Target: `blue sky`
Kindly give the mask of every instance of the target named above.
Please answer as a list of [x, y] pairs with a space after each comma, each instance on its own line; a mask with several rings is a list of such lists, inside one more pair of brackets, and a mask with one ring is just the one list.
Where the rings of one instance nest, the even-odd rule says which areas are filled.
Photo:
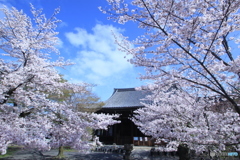
[[143, 72], [143, 68], [137, 68], [127, 62], [127, 58], [124, 58], [126, 53], [122, 53], [117, 49], [118, 47], [115, 43], [112, 33], [113, 31], [116, 35], [120, 33], [131, 38], [137, 36], [136, 28], [137, 28], [136, 24], [131, 23], [124, 25], [120, 25], [109, 20], [107, 20], [107, 16], [99, 11], [98, 7], [100, 6], [104, 7], [108, 5], [105, 0], [0, 0], [0, 6], [5, 5], [9, 7], [14, 7], [18, 9], [22, 9], [25, 13], [30, 14], [30, 3], [32, 3], [36, 9], [43, 9], [43, 13], [48, 17], [50, 17], [56, 7], [60, 7], [60, 12], [56, 17], [62, 21], [59, 25], [57, 29], [61, 43], [58, 47], [61, 55], [75, 63], [75, 65], [67, 67], [60, 71], [68, 81], [76, 83], [81, 82], [85, 82], [98, 85], [92, 90], [104, 101], [110, 97], [114, 88], [122, 88], [135, 87], [146, 84], [138, 79], [139, 73]]

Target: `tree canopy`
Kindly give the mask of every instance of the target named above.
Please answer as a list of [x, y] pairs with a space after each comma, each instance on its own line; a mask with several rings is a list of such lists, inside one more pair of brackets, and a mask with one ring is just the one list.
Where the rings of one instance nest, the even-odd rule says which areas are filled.
[[[149, 85], [140, 87], [140, 89], [148, 89], [153, 91], [153, 95], [148, 97], [153, 102], [144, 108], [137, 110], [133, 120], [139, 127], [143, 133], [158, 138], [166, 138], [188, 144], [194, 148], [193, 144], [209, 149], [209, 145], [213, 145], [219, 150], [224, 150], [227, 144], [239, 144], [239, 119], [240, 109], [239, 100], [240, 58], [238, 49], [239, 45], [240, 14], [240, 0], [234, 0], [135, 0], [131, 1], [125, 0], [107, 0], [109, 7], [99, 7], [103, 13], [109, 14], [109, 18], [118, 23], [123, 24], [130, 22], [137, 24], [140, 35], [133, 40], [123, 36], [116, 40], [120, 49], [128, 54], [132, 55], [130, 62], [136, 66], [143, 66], [146, 72], [139, 78], [151, 80], [153, 83]], [[168, 89], [174, 86], [178, 86], [178, 90], [173, 91]], [[221, 107], [225, 108], [224, 112], [220, 112], [212, 108], [222, 110]], [[218, 143], [223, 146], [216, 145]]]
[[91, 135], [86, 131], [89, 127], [96, 129], [106, 129], [108, 125], [118, 122], [113, 120], [114, 116], [100, 114], [77, 112], [72, 108], [70, 104], [65, 101], [57, 101], [50, 98], [49, 95], [63, 95], [65, 90], [69, 90], [75, 93], [81, 93], [85, 88], [87, 84], [75, 84], [64, 81], [55, 68], [73, 64], [60, 57], [55, 62], [51, 58], [53, 54], [58, 53], [56, 46], [59, 40], [55, 30], [59, 21], [56, 16], [60, 9], [56, 9], [50, 18], [46, 18], [42, 11], [35, 9], [31, 4], [31, 10], [32, 16], [27, 16], [23, 11], [19, 11], [15, 8], [9, 9], [5, 7], [0, 10], [4, 13], [4, 18], [0, 19], [0, 48], [2, 53], [0, 59], [0, 136], [0, 152], [5, 155], [8, 144], [12, 143], [41, 150], [46, 150], [57, 147], [66, 145], [80, 150], [89, 148], [88, 140], [91, 139]]

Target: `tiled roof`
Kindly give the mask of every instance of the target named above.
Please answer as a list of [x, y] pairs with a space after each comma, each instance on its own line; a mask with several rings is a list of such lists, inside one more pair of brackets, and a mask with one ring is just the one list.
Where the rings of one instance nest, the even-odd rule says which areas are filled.
[[117, 88], [119, 89], [114, 89], [114, 91], [111, 97], [106, 101], [104, 106], [101, 108], [120, 108], [137, 107], [144, 107], [142, 103], [141, 105], [141, 102], [145, 102], [146, 100], [145, 101], [143, 100], [146, 96], [150, 94], [150, 92], [148, 91], [141, 91], [137, 90], [134, 88]]

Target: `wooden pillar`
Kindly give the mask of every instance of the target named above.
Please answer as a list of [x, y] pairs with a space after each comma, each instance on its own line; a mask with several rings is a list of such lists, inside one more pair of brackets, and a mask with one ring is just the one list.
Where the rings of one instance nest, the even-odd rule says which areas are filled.
[[[118, 124], [114, 124], [113, 127], [113, 131], [114, 129], [113, 134], [113, 138], [114, 136], [113, 142], [117, 144], [117, 128]], [[116, 110], [115, 113], [116, 115]]]
[[[133, 127], [133, 122], [131, 120], [131, 132], [132, 144], [133, 142], [133, 138], [134, 134], [132, 133], [134, 132]], [[130, 113], [131, 119], [133, 115], [133, 111], [131, 109]]]

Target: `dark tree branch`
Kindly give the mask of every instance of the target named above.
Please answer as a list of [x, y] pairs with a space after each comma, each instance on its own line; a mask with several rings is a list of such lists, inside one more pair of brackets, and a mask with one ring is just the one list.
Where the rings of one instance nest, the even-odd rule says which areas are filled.
[[28, 79], [24, 82], [19, 84], [15, 87], [10, 89], [5, 93], [4, 92], [5, 96], [5, 99], [1, 102], [0, 103], [1, 104], [3, 104], [7, 102], [9, 98], [13, 95], [14, 91], [16, 91], [18, 88], [31, 81], [35, 76], [32, 76], [32, 77]]
[[234, 60], [231, 53], [229, 49], [228, 43], [226, 39], [227, 36], [223, 36], [223, 39], [222, 43], [225, 49], [226, 53], [227, 53], [230, 60], [233, 61], [234, 61]]

